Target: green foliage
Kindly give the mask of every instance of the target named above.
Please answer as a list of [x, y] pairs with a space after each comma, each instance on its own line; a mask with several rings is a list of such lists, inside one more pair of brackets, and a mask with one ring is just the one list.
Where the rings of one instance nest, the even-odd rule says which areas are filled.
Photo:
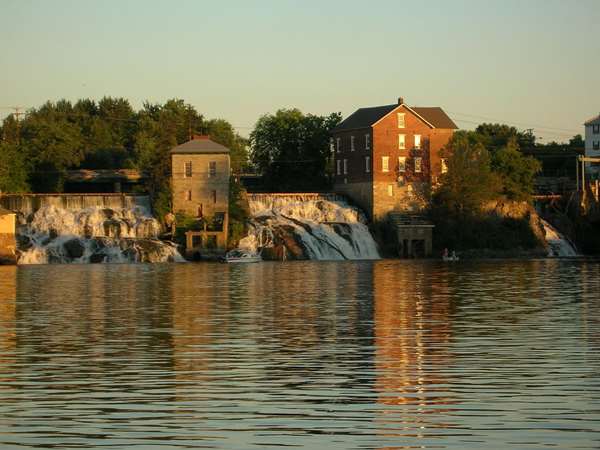
[[[434, 237], [434, 244], [437, 248], [468, 249], [511, 249], [518, 248], [531, 249], [539, 247], [540, 243], [528, 216], [520, 218], [502, 217], [488, 209], [491, 201], [527, 202], [531, 200], [535, 175], [540, 169], [540, 163], [533, 158], [524, 156], [519, 150], [515, 128], [504, 126], [489, 126], [472, 131], [457, 131], [442, 153], [447, 160], [448, 172], [441, 176], [440, 185], [434, 193], [431, 210], [432, 218], [436, 226]], [[493, 152], [486, 149], [486, 143], [493, 146]]]
[[246, 225], [250, 215], [250, 213], [246, 198], [246, 192], [238, 181], [234, 177], [230, 178], [229, 193], [229, 218], [228, 241], [228, 246], [231, 248], [236, 247], [241, 239], [246, 235]]
[[25, 192], [29, 191], [29, 186], [27, 181], [29, 169], [24, 154], [16, 145], [7, 143], [0, 143], [0, 192], [17, 193]]
[[498, 176], [492, 172], [490, 154], [483, 145], [473, 138], [472, 132], [457, 131], [444, 150], [442, 156], [446, 157], [448, 171], [441, 176], [441, 183], [433, 196], [433, 208], [444, 214], [464, 218], [478, 215], [485, 203], [498, 195], [501, 182]]
[[341, 116], [338, 112], [326, 116], [304, 115], [299, 109], [280, 109], [275, 114], [261, 116], [250, 136], [250, 142], [252, 150], [252, 161], [265, 177], [267, 187], [272, 190], [288, 191], [321, 189], [328, 186], [327, 167], [327, 162], [329, 158], [329, 142], [331, 130], [340, 122]]
[[492, 163], [492, 168], [500, 177], [502, 181], [502, 192], [509, 200], [524, 201], [529, 201], [530, 197], [533, 193], [535, 175], [541, 170], [541, 163], [532, 157], [524, 156], [519, 150], [515, 139], [511, 139], [506, 146], [497, 151], [494, 155]]
[[492, 153], [508, 145], [511, 140], [516, 142], [519, 148], [530, 148], [535, 146], [535, 137], [532, 133], [532, 130], [520, 131], [515, 127], [503, 124], [499, 124], [483, 123], [476, 128], [475, 135], [479, 142], [482, 144]]

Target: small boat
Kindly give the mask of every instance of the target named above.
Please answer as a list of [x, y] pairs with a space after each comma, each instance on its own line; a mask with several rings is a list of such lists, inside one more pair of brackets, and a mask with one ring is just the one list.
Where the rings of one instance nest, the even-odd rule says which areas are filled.
[[442, 258], [444, 262], [446, 262], [459, 261], [459, 257], [455, 255], [451, 256], [443, 256]]
[[255, 253], [251, 253], [243, 250], [238, 249], [234, 249], [227, 253], [223, 259], [223, 262], [228, 263], [253, 263], [263, 261], [260, 255]]

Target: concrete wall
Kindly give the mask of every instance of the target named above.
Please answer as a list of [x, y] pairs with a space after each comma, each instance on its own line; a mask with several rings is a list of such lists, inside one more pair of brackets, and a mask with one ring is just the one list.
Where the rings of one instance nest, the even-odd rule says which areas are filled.
[[[228, 213], [230, 165], [229, 154], [172, 154], [172, 177], [173, 213], [182, 212], [200, 218], [200, 211], [204, 217], [211, 217], [217, 212]], [[185, 177], [185, 165], [188, 161], [192, 163], [192, 177]], [[212, 160], [216, 163], [216, 175], [211, 177], [209, 173], [209, 165]], [[191, 199], [187, 196], [191, 192]], [[214, 197], [216, 191], [216, 202]]]
[[369, 218], [373, 218], [373, 187], [371, 182], [359, 182], [355, 183], [339, 183], [334, 185], [334, 191], [347, 197], [352, 200], [352, 202], [362, 209]]
[[2, 214], [0, 217], [0, 264], [12, 264], [16, 263], [16, 240], [15, 236], [16, 230], [16, 214]]
[[75, 210], [96, 207], [115, 209], [126, 208], [131, 208], [135, 206], [140, 206], [146, 208], [149, 212], [151, 209], [150, 201], [148, 195], [102, 194], [0, 194], [0, 207], [20, 213], [26, 216], [34, 213], [42, 207], [49, 206], [54, 206], [58, 208]]

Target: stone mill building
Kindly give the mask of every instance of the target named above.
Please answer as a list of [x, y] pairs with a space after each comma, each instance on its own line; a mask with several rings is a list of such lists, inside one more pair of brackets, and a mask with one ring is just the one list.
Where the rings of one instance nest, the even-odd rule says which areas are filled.
[[172, 209], [175, 214], [180, 213], [197, 219], [200, 224], [200, 229], [186, 232], [187, 243], [186, 247], [188, 253], [224, 250], [227, 244], [230, 167], [230, 150], [222, 145], [211, 140], [209, 136], [203, 135], [197, 135], [190, 140], [170, 150], [171, 158], [172, 180]]

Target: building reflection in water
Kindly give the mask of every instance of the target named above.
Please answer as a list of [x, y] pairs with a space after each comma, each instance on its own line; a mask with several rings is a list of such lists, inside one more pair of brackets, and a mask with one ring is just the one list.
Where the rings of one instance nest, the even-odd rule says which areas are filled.
[[428, 428], [450, 427], [451, 425], [431, 416], [452, 411], [451, 405], [457, 401], [447, 393], [448, 370], [453, 361], [451, 350], [453, 308], [447, 273], [439, 268], [426, 263], [380, 261], [373, 266], [375, 361], [377, 377], [375, 389], [378, 393], [378, 402], [384, 406], [380, 422], [387, 435], [408, 435], [421, 438]]
[[14, 369], [16, 345], [16, 303], [17, 281], [17, 266], [0, 266], [0, 392], [2, 392], [4, 386], [9, 386], [8, 382], [14, 380], [10, 375]]

